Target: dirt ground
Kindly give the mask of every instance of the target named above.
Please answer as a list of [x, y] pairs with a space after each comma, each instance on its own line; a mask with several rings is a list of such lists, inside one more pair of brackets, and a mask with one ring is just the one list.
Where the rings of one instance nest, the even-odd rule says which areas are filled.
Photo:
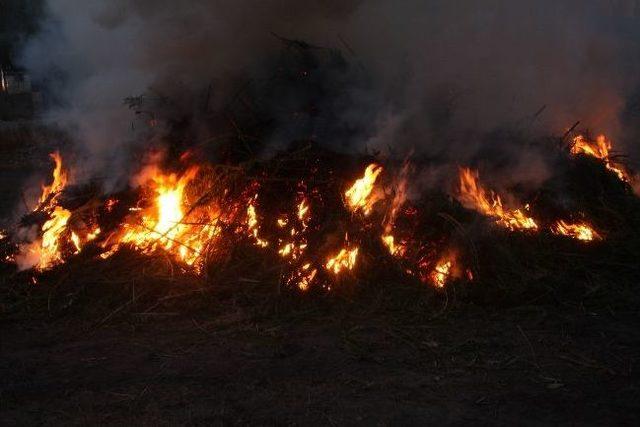
[[640, 416], [637, 363], [640, 356], [640, 334], [637, 311], [597, 313], [570, 306], [559, 313], [557, 307], [534, 306], [494, 311], [469, 305], [450, 311], [438, 318], [420, 321], [398, 321], [393, 314], [368, 315], [300, 312], [292, 317], [258, 320], [231, 306], [214, 316], [173, 313], [132, 314], [118, 322], [88, 327], [70, 317], [53, 321], [3, 321], [0, 348], [0, 420], [2, 425], [97, 424], [197, 425], [226, 424], [347, 424], [402, 425], [446, 424], [537, 425], [543, 424], [636, 425]]

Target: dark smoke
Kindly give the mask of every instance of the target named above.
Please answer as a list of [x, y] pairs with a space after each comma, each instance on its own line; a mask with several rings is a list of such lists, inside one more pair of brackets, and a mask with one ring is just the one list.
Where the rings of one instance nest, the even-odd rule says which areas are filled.
[[[640, 86], [640, 2], [636, 0], [440, 1], [416, 0], [394, 1], [300, 0], [180, 0], [47, 0], [48, 13], [41, 32], [30, 41], [22, 56], [24, 64], [38, 80], [59, 76], [49, 88], [57, 103], [47, 113], [51, 119], [64, 122], [73, 132], [80, 156], [88, 160], [90, 173], [120, 178], [128, 175], [127, 153], [141, 138], [142, 128], [122, 99], [151, 90], [171, 96], [183, 111], [195, 106], [195, 94], [214, 82], [210, 102], [215, 108], [226, 104], [240, 83], [249, 79], [265, 79], [284, 45], [274, 34], [341, 51], [348, 65], [337, 73], [328, 72], [329, 81], [337, 75], [337, 90], [319, 107], [331, 114], [320, 115], [325, 121], [340, 122], [339, 131], [322, 132], [322, 121], [306, 126], [283, 125], [270, 133], [271, 147], [281, 147], [287, 138], [323, 138], [319, 143], [360, 151], [370, 149], [413, 151], [452, 164], [469, 162], [487, 153], [499, 153], [509, 161], [511, 179], [538, 182], [547, 176], [544, 150], [532, 149], [503, 132], [498, 139], [486, 136], [497, 129], [518, 129], [528, 135], [560, 135], [578, 119], [587, 127], [627, 143], [627, 152], [636, 149], [630, 136], [636, 133], [638, 114], [628, 96]], [[275, 112], [280, 104], [291, 105], [309, 95], [289, 90], [273, 93], [269, 105]]]

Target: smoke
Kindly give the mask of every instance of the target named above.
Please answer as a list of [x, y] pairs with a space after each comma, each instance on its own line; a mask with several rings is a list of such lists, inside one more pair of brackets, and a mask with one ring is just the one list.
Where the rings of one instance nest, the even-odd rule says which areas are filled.
[[[21, 60], [36, 79], [48, 82], [58, 101], [47, 113], [49, 119], [64, 123], [73, 133], [79, 158], [85, 158], [86, 174], [109, 176], [115, 181], [129, 175], [127, 155], [140, 140], [144, 129], [122, 99], [151, 90], [174, 95], [184, 110], [196, 98], [192, 96], [212, 81], [216, 82], [211, 105], [223, 106], [243, 79], [266, 77], [265, 64], [282, 50], [282, 44], [272, 33], [343, 51], [352, 64], [346, 81], [354, 84], [322, 105], [324, 109], [336, 108], [331, 116], [365, 130], [351, 133], [350, 149], [368, 148], [410, 150], [451, 163], [470, 162], [483, 152], [506, 152], [515, 177], [535, 181], [546, 177], [545, 153], [530, 149], [512, 137], [487, 138], [482, 134], [500, 128], [518, 128], [529, 134], [561, 134], [577, 120], [594, 130], [624, 141], [624, 133], [635, 127], [635, 120], [619, 121], [620, 110], [630, 110], [626, 96], [637, 88], [640, 68], [640, 2], [636, 0], [584, 0], [517, 2], [507, 0], [463, 1], [318, 0], [303, 2], [292, 0], [182, 0], [47, 0], [47, 17], [40, 33], [28, 43]], [[277, 146], [280, 139], [317, 135], [317, 127], [275, 129], [271, 136]], [[340, 134], [328, 132], [323, 143], [341, 147]], [[269, 105], [277, 105], [280, 100], [276, 93]]]

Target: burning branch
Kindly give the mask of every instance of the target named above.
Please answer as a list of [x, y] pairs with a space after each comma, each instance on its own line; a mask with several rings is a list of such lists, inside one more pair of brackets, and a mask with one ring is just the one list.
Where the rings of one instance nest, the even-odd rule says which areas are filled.
[[583, 222], [579, 223], [569, 223], [563, 220], [558, 220], [552, 227], [552, 232], [555, 234], [561, 235], [588, 242], [595, 240], [600, 240], [603, 238], [588, 224]]
[[599, 135], [595, 141], [588, 141], [583, 135], [579, 135], [574, 138], [570, 147], [570, 153], [574, 155], [584, 155], [596, 158], [602, 161], [607, 169], [614, 173], [620, 180], [626, 183], [631, 183], [632, 179], [631, 175], [626, 170], [624, 166], [612, 160], [610, 156], [610, 151], [612, 147], [611, 141], [607, 139], [604, 135]]
[[469, 168], [460, 168], [459, 173], [459, 191], [458, 198], [464, 207], [475, 210], [486, 216], [493, 217], [496, 219], [496, 223], [511, 230], [537, 230], [538, 226], [534, 220], [526, 215], [521, 209], [511, 210], [504, 208], [500, 196], [491, 191], [485, 190], [479, 182], [479, 176], [477, 171], [473, 171]]

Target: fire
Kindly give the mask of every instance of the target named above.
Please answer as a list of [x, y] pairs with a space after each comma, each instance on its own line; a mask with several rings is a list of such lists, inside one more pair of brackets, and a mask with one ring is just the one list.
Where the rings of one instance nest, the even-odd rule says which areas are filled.
[[368, 165], [363, 176], [355, 181], [354, 183], [345, 193], [346, 200], [349, 207], [353, 212], [361, 211], [366, 216], [370, 214], [373, 206], [380, 198], [374, 191], [374, 187], [377, 180], [383, 169], [382, 166], [373, 163]]
[[307, 290], [314, 280], [317, 273], [317, 268], [310, 269], [311, 265], [312, 264], [308, 263], [302, 266], [303, 275], [298, 282], [299, 289], [303, 290]]
[[186, 223], [185, 218], [185, 188], [195, 177], [198, 171], [198, 167], [192, 167], [179, 177], [174, 173], [166, 174], [156, 171], [152, 173], [149, 184], [154, 190], [155, 194], [154, 203], [152, 207], [143, 211], [139, 226], [132, 226], [125, 224], [126, 231], [119, 240], [119, 243], [128, 243], [145, 253], [153, 252], [158, 249], [162, 249], [173, 254], [188, 265], [193, 265], [195, 261], [199, 259], [208, 242], [219, 234], [220, 230], [215, 221], [208, 222], [210, 215], [205, 215], [202, 223]]
[[50, 186], [43, 185], [39, 202], [33, 211], [41, 211], [49, 214], [49, 219], [41, 226], [42, 237], [30, 243], [23, 243], [19, 245], [19, 253], [15, 259], [20, 269], [34, 267], [39, 270], [48, 268], [62, 261], [61, 244], [63, 235], [67, 229], [67, 223], [72, 214], [68, 210], [56, 205], [57, 199], [66, 186], [68, 181], [67, 172], [63, 169], [62, 158], [59, 152], [55, 152], [49, 155], [55, 162], [52, 182]]
[[[296, 208], [296, 216], [299, 222], [300, 226], [299, 228], [294, 225], [289, 231], [289, 238], [294, 241], [289, 241], [283, 245], [278, 249], [278, 253], [281, 257], [286, 258], [290, 257], [294, 260], [298, 259], [307, 248], [307, 242], [304, 233], [308, 227], [307, 222], [310, 216], [310, 208], [305, 197], [302, 199]], [[277, 218], [277, 225], [281, 228], [286, 227], [289, 223], [289, 219], [286, 217]], [[280, 239], [279, 243], [283, 243], [283, 239]]]
[[340, 274], [341, 271], [345, 270], [352, 270], [355, 266], [359, 250], [357, 246], [354, 248], [349, 250], [349, 249], [342, 248], [338, 254], [332, 257], [329, 257], [325, 266], [326, 269], [332, 272], [336, 275]]
[[259, 238], [259, 232], [260, 228], [254, 204], [255, 199], [257, 199], [257, 194], [247, 208], [247, 227], [251, 236], [255, 239], [256, 245], [263, 248], [267, 247], [269, 244], [266, 240]]
[[302, 239], [302, 242], [290, 242], [285, 244], [278, 249], [278, 253], [281, 257], [286, 258], [290, 258], [294, 260], [298, 259], [303, 253], [306, 250], [307, 246], [304, 239]]
[[601, 240], [601, 236], [587, 223], [576, 223], [574, 224], [568, 223], [563, 220], [558, 220], [551, 229], [553, 233], [566, 236], [583, 241]]
[[431, 272], [430, 277], [431, 280], [434, 285], [439, 288], [443, 288], [451, 275], [451, 270], [454, 263], [450, 260], [441, 260], [435, 267], [433, 271]]
[[277, 253], [283, 258], [288, 259], [287, 262], [293, 270], [289, 275], [287, 282], [290, 285], [295, 286], [304, 291], [308, 289], [315, 280], [317, 273], [317, 268], [313, 268], [311, 263], [304, 260], [304, 255], [307, 249], [307, 240], [306, 233], [311, 215], [311, 208], [307, 199], [302, 193], [295, 210], [295, 217], [282, 216], [277, 219], [277, 223], [278, 227], [283, 229], [289, 225], [291, 226], [287, 233], [287, 237], [279, 240], [280, 247]]
[[98, 226], [97, 228], [90, 232], [86, 233], [83, 239], [76, 231], [72, 231], [71, 234], [70, 239], [72, 243], [76, 250], [75, 251], [76, 254], [80, 252], [85, 244], [97, 238], [101, 234], [101, 230]]
[[582, 135], [578, 135], [573, 140], [570, 150], [571, 154], [575, 155], [582, 154], [602, 160], [606, 168], [616, 174], [620, 180], [627, 182], [631, 182], [631, 177], [623, 167], [610, 159], [610, 152], [612, 145], [610, 141], [603, 135], [598, 136], [595, 141], [589, 141]]
[[459, 173], [459, 200], [466, 208], [476, 210], [484, 215], [496, 218], [496, 223], [511, 230], [528, 229], [536, 230], [538, 227], [535, 221], [529, 217], [520, 209], [511, 210], [504, 208], [500, 197], [492, 191], [487, 191], [480, 185], [477, 171], [473, 171], [469, 168], [460, 168]]
[[53, 180], [50, 186], [42, 185], [42, 192], [39, 201], [39, 206], [40, 206], [46, 203], [48, 207], [53, 206], [54, 200], [47, 200], [52, 196], [58, 196], [66, 186], [68, 181], [67, 173], [63, 170], [62, 158], [59, 152], [55, 152], [50, 154], [50, 157], [55, 161], [55, 167], [53, 173]]
[[76, 249], [75, 253], [79, 253], [81, 249], [80, 237], [74, 232], [72, 232], [71, 235], [71, 240], [73, 244]]
[[406, 160], [396, 181], [394, 196], [384, 222], [384, 232], [381, 239], [391, 255], [400, 257], [404, 256], [407, 247], [403, 244], [396, 243], [396, 239], [392, 233], [400, 208], [407, 199], [408, 176], [410, 163]]
[[298, 269], [292, 274], [287, 283], [292, 284], [296, 286], [302, 291], [308, 290], [315, 280], [318, 272], [317, 268], [313, 268], [311, 263], [305, 263]]
[[[20, 248], [38, 270], [49, 268], [82, 251], [88, 243], [95, 240], [94, 246], [102, 251], [96, 256], [106, 260], [125, 245], [147, 256], [161, 250], [185, 268], [192, 267], [196, 273], [201, 272], [209, 255], [231, 247], [248, 243], [263, 248], [282, 260], [282, 282], [303, 291], [319, 285], [330, 291], [333, 278], [356, 269], [363, 249], [359, 243], [371, 241], [361, 233], [373, 233], [407, 273], [440, 287], [446, 283], [455, 264], [452, 259], [436, 263], [432, 251], [423, 251], [423, 245], [408, 235], [405, 225], [396, 228], [396, 220], [400, 215], [407, 199], [407, 165], [395, 180], [393, 196], [387, 198], [382, 187], [376, 188], [383, 167], [372, 162], [345, 193], [344, 210], [363, 213], [355, 219], [362, 228], [354, 244], [346, 234], [343, 246], [334, 247], [335, 252], [324, 252], [326, 239], [312, 234], [325, 229], [325, 224], [313, 222], [312, 210], [326, 205], [317, 188], [310, 189], [300, 180], [295, 201], [284, 211], [270, 212], [271, 203], [259, 204], [259, 184], [253, 180], [246, 188], [240, 187], [237, 191], [209, 185], [207, 165], [187, 167], [183, 172], [169, 172], [160, 168], [158, 161], [145, 168], [131, 180], [135, 188], [130, 194], [139, 198], [109, 196], [92, 200], [74, 213], [59, 204], [59, 196], [67, 184], [68, 176], [58, 152], [50, 155], [55, 163], [51, 185], [43, 186], [38, 209], [49, 216], [40, 230], [41, 239]], [[386, 213], [383, 218], [365, 219], [372, 211], [374, 204], [383, 200]], [[231, 243], [213, 246], [224, 233]], [[128, 206], [128, 215], [122, 219], [122, 214]]]
[[406, 251], [406, 247], [402, 244], [396, 243], [394, 236], [389, 234], [386, 234], [381, 237], [382, 242], [386, 246], [388, 250], [391, 255], [396, 256], [402, 257]]
[[42, 228], [43, 233], [39, 257], [40, 259], [37, 268], [44, 269], [57, 263], [63, 260], [60, 250], [60, 238], [62, 234], [66, 229], [67, 223], [71, 215], [69, 211], [56, 205], [49, 220], [45, 222]]

